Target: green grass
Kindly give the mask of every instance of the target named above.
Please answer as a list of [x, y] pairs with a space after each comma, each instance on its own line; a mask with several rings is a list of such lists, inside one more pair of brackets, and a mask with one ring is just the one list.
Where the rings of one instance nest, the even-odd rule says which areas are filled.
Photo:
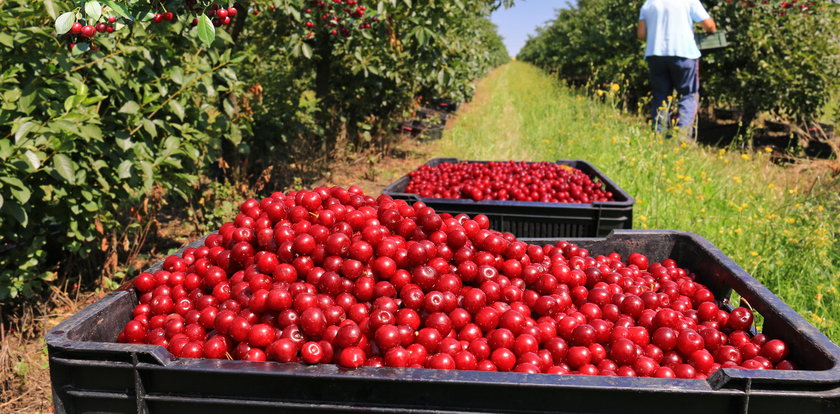
[[840, 122], [840, 89], [838, 89], [833, 91], [830, 98], [826, 104], [824, 108], [824, 112], [819, 121], [829, 124], [835, 124], [835, 129], [839, 126]]
[[515, 62], [502, 67], [481, 83], [475, 102], [468, 107], [436, 148], [436, 156], [448, 156], [466, 159], [508, 159], [531, 160], [579, 159], [591, 162], [636, 198], [634, 228], [681, 229], [704, 236], [836, 342], [840, 342], [840, 206], [838, 202], [839, 179], [811, 174], [806, 176], [773, 164], [766, 153], [743, 153], [724, 148], [701, 146], [655, 137], [641, 118], [622, 114], [607, 102], [600, 102], [564, 87], [543, 72], [527, 64]]

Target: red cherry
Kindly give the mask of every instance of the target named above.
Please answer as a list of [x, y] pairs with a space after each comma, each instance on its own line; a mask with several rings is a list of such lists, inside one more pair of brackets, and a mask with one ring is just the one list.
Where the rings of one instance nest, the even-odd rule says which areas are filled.
[[325, 354], [322, 347], [319, 343], [315, 342], [307, 342], [302, 346], [301, 351], [301, 359], [305, 362], [309, 364], [316, 364], [324, 361]]
[[727, 324], [728, 327], [733, 330], [741, 330], [745, 331], [750, 329], [752, 326], [754, 318], [752, 311], [748, 309], [743, 307], [739, 307], [730, 312], [729, 318]]
[[786, 358], [788, 355], [788, 349], [786, 344], [782, 341], [777, 339], [773, 339], [763, 344], [761, 348], [760, 355], [768, 359], [771, 363], [775, 364]]
[[357, 368], [361, 366], [365, 362], [366, 358], [366, 354], [362, 349], [358, 347], [352, 346], [343, 349], [339, 355], [338, 364], [343, 367], [348, 368]]
[[96, 27], [89, 25], [84, 25], [80, 30], [80, 34], [82, 37], [91, 38], [95, 35], [96, 31]]

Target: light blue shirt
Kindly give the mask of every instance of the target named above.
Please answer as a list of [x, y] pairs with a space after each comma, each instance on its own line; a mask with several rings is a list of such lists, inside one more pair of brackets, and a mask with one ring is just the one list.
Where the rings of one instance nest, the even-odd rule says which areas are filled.
[[645, 57], [652, 56], [674, 56], [695, 59], [699, 58], [701, 54], [696, 43], [693, 30], [694, 24], [710, 18], [710, 16], [698, 0], [647, 0], [641, 8], [639, 20], [645, 21], [647, 31]]

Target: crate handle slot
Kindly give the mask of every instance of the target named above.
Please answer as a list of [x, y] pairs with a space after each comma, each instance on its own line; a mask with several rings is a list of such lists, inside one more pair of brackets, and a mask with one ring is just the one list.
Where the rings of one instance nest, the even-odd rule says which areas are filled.
[[149, 414], [150, 412], [146, 403], [145, 398], [146, 395], [141, 376], [138, 368], [139, 360], [136, 352], [132, 352], [132, 367], [135, 383], [135, 395], [137, 407], [137, 414]]

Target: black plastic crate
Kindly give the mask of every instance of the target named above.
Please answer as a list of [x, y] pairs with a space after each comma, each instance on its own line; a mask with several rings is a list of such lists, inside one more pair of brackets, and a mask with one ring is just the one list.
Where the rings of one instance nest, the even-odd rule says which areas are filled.
[[427, 122], [431, 119], [437, 120], [439, 124], [445, 124], [448, 118], [448, 114], [445, 112], [427, 108], [421, 108], [415, 111], [415, 115], [418, 119], [423, 120]]
[[423, 130], [423, 126], [421, 122], [417, 120], [410, 120], [401, 122], [397, 131], [403, 134], [408, 134], [414, 137], [418, 136]]
[[441, 138], [445, 127], [443, 124], [434, 124], [420, 120], [414, 120], [410, 121], [406, 121], [400, 124], [400, 132], [404, 134], [408, 134], [422, 141], [429, 141], [436, 140]]
[[[631, 229], [634, 199], [600, 171], [588, 162], [577, 160], [558, 160], [556, 163], [578, 169], [590, 177], [602, 182], [606, 190], [613, 193], [614, 201], [587, 203], [554, 203], [536, 202], [458, 199], [421, 197], [416, 194], [404, 192], [411, 180], [408, 175], [402, 177], [382, 190], [382, 194], [412, 202], [421, 201], [438, 211], [453, 214], [464, 213], [470, 215], [484, 214], [489, 218], [491, 228], [503, 232], [509, 232], [519, 237], [603, 237], [615, 229]], [[486, 163], [490, 161], [463, 161], [456, 158], [434, 158], [425, 164], [434, 166], [444, 163], [472, 162]]]
[[444, 131], [445, 126], [442, 124], [438, 124], [436, 125], [429, 125], [424, 129], [420, 135], [420, 141], [429, 141], [441, 139]]
[[432, 107], [438, 110], [444, 111], [452, 113], [452, 112], [456, 112], [459, 106], [459, 103], [447, 98], [432, 98], [429, 102]]
[[[54, 402], [57, 413], [110, 412], [141, 413], [256, 413], [295, 412], [462, 413], [466, 412], [523, 413], [548, 412], [604, 414], [627, 413], [835, 413], [840, 412], [840, 348], [705, 239], [692, 233], [658, 230], [618, 231], [603, 239], [568, 239], [595, 254], [642, 252], [655, 262], [670, 258], [697, 274], [701, 282], [709, 286], [724, 307], [732, 289], [736, 291], [764, 316], [764, 333], [785, 340], [791, 347], [792, 358], [803, 370], [777, 371], [722, 369], [705, 380], [606, 377], [415, 369], [367, 368], [346, 371], [334, 365], [312, 365], [176, 358], [159, 346], [114, 343], [123, 325], [130, 319], [138, 297], [130, 290], [114, 292], [66, 320], [48, 333], [47, 340]], [[557, 239], [530, 242], [555, 243]], [[200, 246], [202, 239], [187, 247]]]

